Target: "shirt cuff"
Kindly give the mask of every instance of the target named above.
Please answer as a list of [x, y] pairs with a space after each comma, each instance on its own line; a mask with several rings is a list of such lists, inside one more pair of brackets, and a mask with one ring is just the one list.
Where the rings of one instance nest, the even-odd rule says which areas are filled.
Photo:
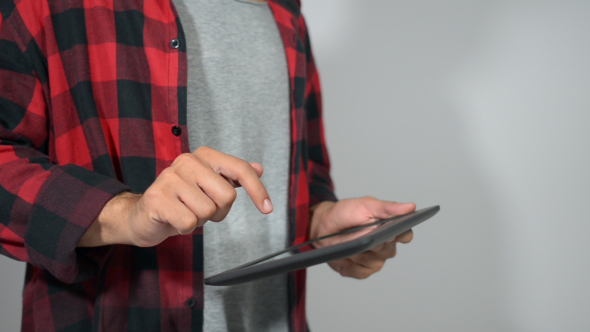
[[79, 282], [94, 277], [110, 253], [110, 247], [90, 248], [77, 248], [78, 243], [87, 230], [96, 219], [108, 201], [121, 192], [130, 190], [126, 185], [112, 178], [72, 164], [63, 166], [54, 166], [36, 198], [27, 225], [25, 235], [25, 243], [30, 263], [39, 268], [46, 270], [61, 281], [67, 283]]

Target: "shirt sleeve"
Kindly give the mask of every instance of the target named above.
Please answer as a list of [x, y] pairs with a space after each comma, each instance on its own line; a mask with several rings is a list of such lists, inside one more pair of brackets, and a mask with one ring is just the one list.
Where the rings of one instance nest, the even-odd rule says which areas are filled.
[[106, 203], [115, 195], [129, 189], [125, 185], [112, 178], [76, 165], [56, 165], [47, 154], [50, 145], [55, 143], [50, 141], [51, 124], [48, 120], [48, 109], [43, 86], [28, 59], [27, 44], [18, 39], [6, 19], [0, 18], [0, 253], [11, 258], [27, 262], [50, 273], [65, 283], [78, 282], [95, 276], [98, 269], [108, 254], [109, 248], [76, 249], [79, 240], [99, 214]]
[[304, 44], [306, 55], [306, 83], [304, 99], [304, 106], [307, 118], [308, 170], [310, 206], [312, 206], [323, 201], [337, 201], [334, 191], [334, 187], [330, 174], [330, 163], [324, 133], [320, 81], [313, 57], [310, 40], [305, 21], [302, 15], [299, 18], [299, 23], [301, 39]]

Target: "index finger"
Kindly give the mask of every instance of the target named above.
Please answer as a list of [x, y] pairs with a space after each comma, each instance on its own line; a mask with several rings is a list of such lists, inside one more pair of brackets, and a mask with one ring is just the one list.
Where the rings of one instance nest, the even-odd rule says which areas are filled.
[[243, 187], [257, 208], [263, 213], [267, 214], [272, 212], [273, 208], [269, 195], [265, 187], [261, 181], [257, 172], [251, 164], [239, 158], [208, 148], [199, 148], [193, 153], [200, 159], [207, 164], [217, 173], [225, 177], [238, 183]]

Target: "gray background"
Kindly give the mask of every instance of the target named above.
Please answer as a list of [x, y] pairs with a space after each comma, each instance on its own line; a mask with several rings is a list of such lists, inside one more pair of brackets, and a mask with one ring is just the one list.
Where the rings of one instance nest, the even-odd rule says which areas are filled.
[[[313, 331], [590, 331], [590, 248], [586, 239], [590, 229], [587, 208], [590, 197], [590, 157], [588, 153], [590, 109], [590, 1], [400, 1], [303, 0], [323, 85], [327, 137], [333, 164], [333, 175], [340, 198], [370, 195], [385, 199], [416, 202], [420, 208], [440, 203], [442, 210], [434, 219], [416, 228], [413, 243], [400, 246], [398, 255], [381, 272], [363, 281], [341, 278], [324, 265], [308, 269], [308, 318]], [[23, 265], [0, 256], [0, 332], [19, 330]]]

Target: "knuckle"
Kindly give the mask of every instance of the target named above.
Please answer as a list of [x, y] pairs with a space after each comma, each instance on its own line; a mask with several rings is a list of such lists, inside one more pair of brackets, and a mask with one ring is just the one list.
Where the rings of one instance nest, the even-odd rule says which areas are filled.
[[177, 175], [172, 167], [168, 167], [161, 172], [158, 178], [163, 181], [167, 182], [169, 181], [173, 181], [176, 177]]
[[207, 153], [212, 149], [206, 146], [202, 146], [198, 148], [197, 148], [192, 154], [196, 156], [202, 155]]
[[209, 201], [201, 206], [201, 211], [204, 217], [206, 217], [206, 219], [208, 219], [214, 215], [217, 209], [216, 205], [213, 202]]
[[373, 272], [377, 272], [381, 270], [384, 266], [385, 262], [384, 260], [379, 260], [381, 261], [376, 262], [373, 267]]
[[189, 234], [194, 230], [197, 225], [197, 219], [193, 217], [187, 217], [181, 224], [177, 229], [180, 234], [185, 235]]
[[225, 218], [229, 212], [229, 210], [225, 211], [221, 210], [217, 210], [217, 212], [209, 219], [214, 222], [219, 222], [225, 219]]
[[359, 272], [358, 279], [364, 280], [362, 279], [367, 279], [371, 274], [372, 276], [372, 272], [368, 271], [364, 271], [360, 273]]
[[219, 216], [215, 215], [213, 216], [209, 219], [209, 220], [213, 222], [219, 222], [223, 220], [225, 218], [223, 218]]
[[351, 276], [350, 267], [343, 266], [339, 266], [337, 270], [341, 276], [345, 277], [350, 276]]
[[236, 167], [239, 173], [244, 174], [254, 171], [253, 167], [247, 162], [243, 160], [239, 159], [236, 163]]
[[172, 166], [177, 167], [183, 167], [186, 165], [191, 163], [193, 159], [193, 157], [191, 154], [187, 153], [180, 154], [182, 155], [177, 156], [172, 165]]
[[230, 205], [234, 202], [237, 197], [237, 192], [234, 188], [230, 186], [230, 188], [223, 190], [220, 194], [221, 205], [225, 206]]

